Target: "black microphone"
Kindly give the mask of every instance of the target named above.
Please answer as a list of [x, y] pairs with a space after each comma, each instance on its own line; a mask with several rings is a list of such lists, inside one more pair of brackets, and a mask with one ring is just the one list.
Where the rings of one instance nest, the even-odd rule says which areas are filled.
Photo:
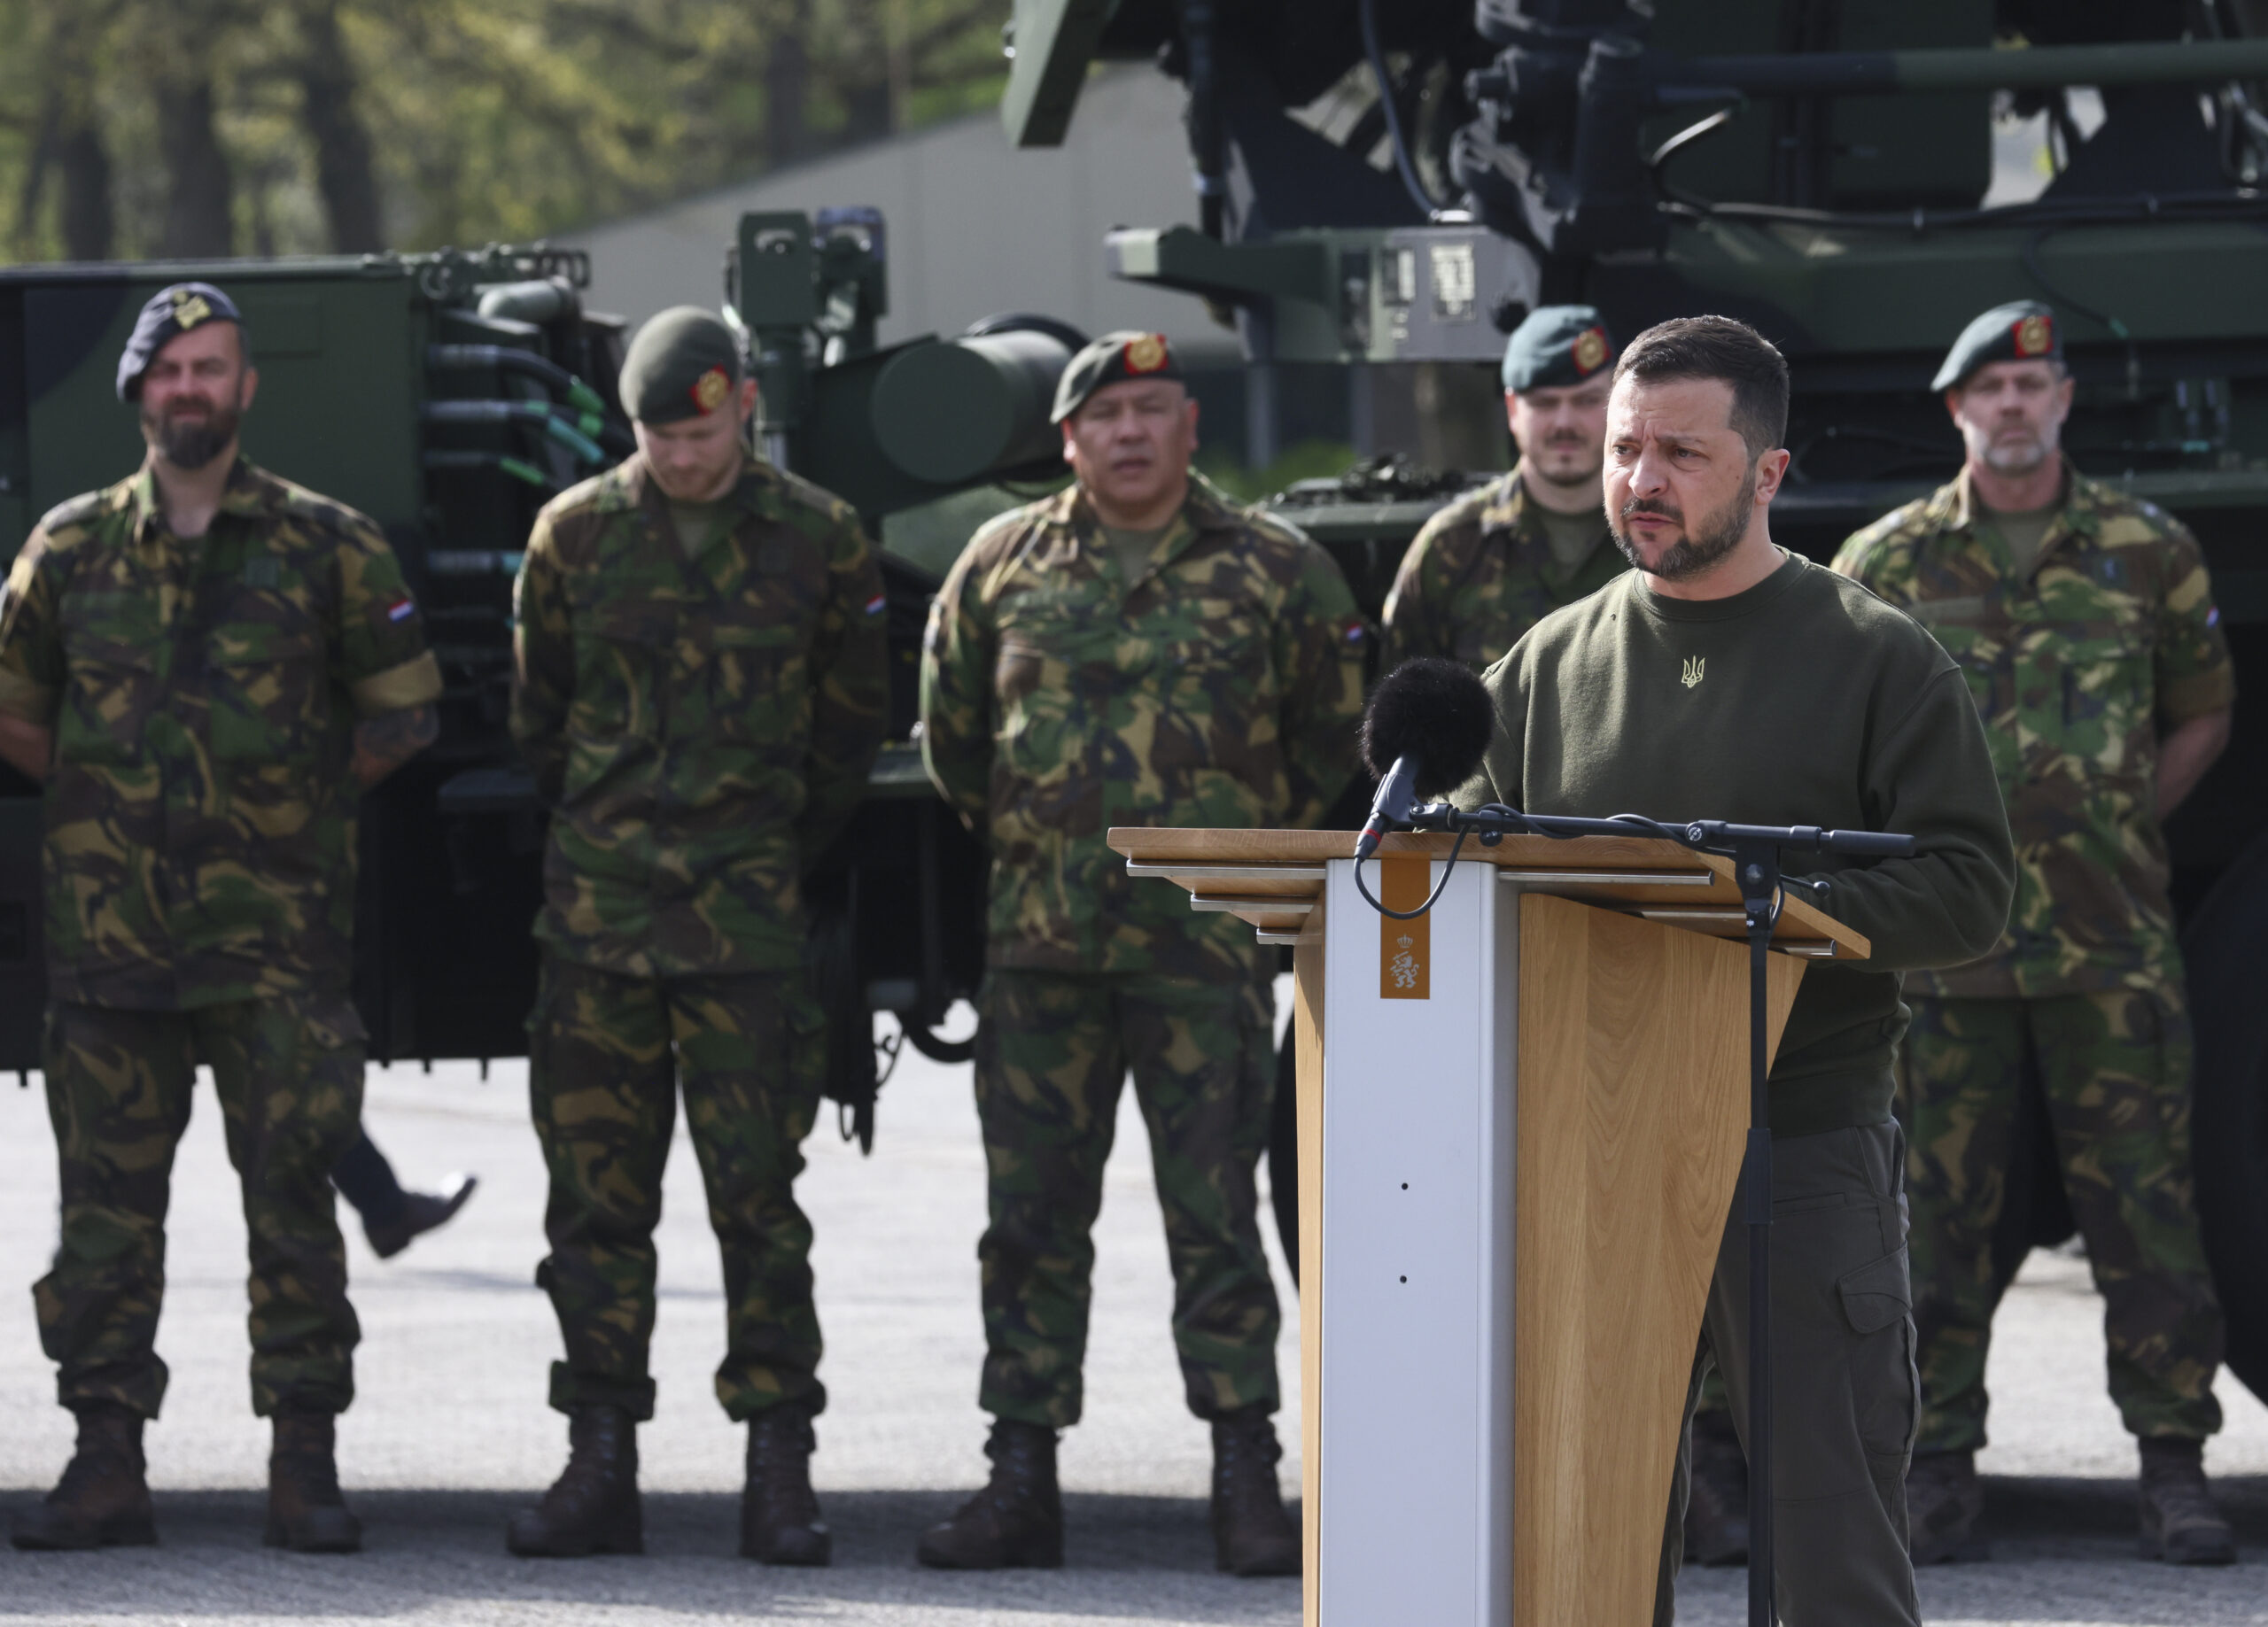
[[1401, 664], [1379, 684], [1371, 698], [1360, 732], [1363, 758], [1370, 771], [1381, 776], [1381, 784], [1355, 849], [1357, 861], [1371, 857], [1389, 828], [1408, 823], [1417, 803], [1462, 786], [1479, 769], [1495, 730], [1495, 706], [1480, 679], [1459, 662], [1421, 656]]

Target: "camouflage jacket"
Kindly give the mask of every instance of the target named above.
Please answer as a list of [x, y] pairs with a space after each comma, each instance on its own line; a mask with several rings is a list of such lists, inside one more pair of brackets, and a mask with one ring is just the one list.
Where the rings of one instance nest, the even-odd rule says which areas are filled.
[[2199, 546], [2180, 523], [2153, 506], [2067, 471], [2065, 500], [2027, 577], [2016, 578], [2005, 542], [1979, 511], [1966, 473], [1930, 497], [1899, 509], [1848, 539], [1834, 565], [1920, 620], [1961, 665], [1986, 729], [2017, 849], [2018, 887], [2007, 934], [1992, 955], [1962, 968], [1916, 977], [1915, 993], [1969, 996], [2032, 996], [2155, 984], [2179, 973], [2164, 844], [2155, 810], [2159, 732], [2232, 704], [2234, 677]]
[[1625, 559], [1608, 536], [1603, 515], [1599, 520], [1599, 545], [1572, 573], [1560, 567], [1517, 469], [1458, 499], [1431, 516], [1405, 554], [1385, 606], [1381, 671], [1417, 656], [1456, 659], [1480, 671], [1495, 663], [1544, 615], [1599, 590], [1627, 568]]
[[1239, 507], [1192, 476], [1191, 494], [1145, 575], [1130, 585], [1076, 487], [994, 520], [971, 540], [937, 596], [925, 639], [921, 689], [924, 758], [936, 786], [992, 848], [988, 957], [996, 966], [1213, 977], [1249, 973], [1259, 963], [1251, 928], [1231, 917], [1194, 914], [1181, 889], [1130, 878], [1104, 838], [1112, 825], [1249, 827], [1313, 825], [1352, 775], [1362, 693], [1364, 625], [1337, 565], [1317, 546], [1282, 523]]
[[538, 938], [551, 954], [627, 975], [657, 977], [781, 970], [801, 965], [805, 931], [799, 873], [856, 808], [883, 732], [887, 693], [884, 600], [878, 564], [850, 507], [818, 487], [753, 458], [727, 503], [737, 512], [688, 560], [641, 453], [555, 498], [537, 517], [516, 590], [517, 670], [511, 726], [552, 813]]
[[208, 532], [186, 542], [168, 531], [150, 470], [58, 507], [41, 520], [15, 561], [0, 608], [0, 708], [54, 730], [55, 768], [46, 788], [45, 945], [51, 997], [115, 1007], [174, 1011], [299, 990], [343, 991], [351, 974], [356, 787], [348, 771], [355, 721], [435, 701], [442, 685], [397, 560], [376, 526], [362, 515], [239, 461]]

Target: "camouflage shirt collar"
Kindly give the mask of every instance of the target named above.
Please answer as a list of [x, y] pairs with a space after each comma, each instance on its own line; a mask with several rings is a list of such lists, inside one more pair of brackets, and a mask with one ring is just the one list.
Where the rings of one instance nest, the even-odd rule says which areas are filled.
[[[2057, 453], [2062, 472], [2062, 500], [2051, 538], [2065, 527], [2091, 533], [2099, 525], [2109, 492], [2103, 485], [2081, 475], [2063, 454]], [[1987, 511], [1977, 499], [1969, 469], [1965, 465], [1953, 479], [1931, 497], [1928, 515], [1936, 529], [1972, 533], [1980, 516]]]
[[[1188, 491], [1183, 505], [1168, 526], [1171, 538], [1166, 551], [1169, 560], [1202, 531], [1232, 530], [1243, 523], [1242, 510], [1200, 473], [1192, 469], [1188, 472]], [[1073, 535], [1083, 550], [1097, 547], [1102, 523], [1079, 485], [1073, 484], [1047, 501], [1039, 515], [1043, 526]]]
[[[232, 466], [218, 507], [218, 513], [257, 518], [274, 510], [278, 492], [276, 483], [240, 452]], [[151, 459], [146, 458], [140, 469], [125, 484], [125, 500], [136, 536], [144, 534], [148, 527], [164, 524], [163, 510]]]
[[[1542, 506], [1531, 500], [1526, 491], [1521, 467], [1517, 462], [1512, 469], [1482, 489], [1486, 496], [1480, 516], [1482, 531], [1501, 531], [1510, 535], [1510, 546], [1520, 562], [1555, 585], [1570, 579], [1589, 562], [1590, 554], [1572, 569], [1563, 568], [1553, 551], [1540, 512]], [[1601, 531], [1605, 531], [1602, 514]]]
[[[668, 500], [652, 475], [651, 464], [641, 449], [631, 454], [602, 477], [609, 484], [601, 501], [602, 507], [627, 509], [652, 506], [659, 510]], [[777, 507], [773, 500], [783, 487], [778, 470], [761, 458], [751, 453], [744, 458], [741, 477], [732, 491], [715, 501], [733, 502], [753, 513], [770, 513]]]

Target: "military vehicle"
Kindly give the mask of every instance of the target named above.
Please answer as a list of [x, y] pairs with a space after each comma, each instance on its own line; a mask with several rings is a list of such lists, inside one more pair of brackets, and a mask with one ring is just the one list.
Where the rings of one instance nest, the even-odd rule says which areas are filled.
[[[2268, 1010], [2254, 987], [2268, 957], [2268, 722], [2257, 701], [2268, 677], [2268, 8], [2261, 0], [1016, 0], [1003, 122], [1020, 146], [1060, 143], [1094, 61], [1150, 58], [1183, 82], [1199, 225], [1116, 230], [1104, 247], [1115, 275], [1198, 295], [1235, 321], [1254, 396], [1247, 416], [1264, 438], [1278, 369], [1290, 363], [1486, 371], [1529, 308], [1576, 299], [1596, 305], [1624, 336], [1672, 315], [1720, 312], [1753, 323], [1788, 354], [1793, 377], [1790, 481], [1773, 506], [1775, 539], [1824, 561], [1852, 531], [1951, 477], [1961, 448], [1928, 383], [1961, 327], [1992, 304], [2039, 298], [2062, 314], [2078, 398], [2064, 443], [2077, 466], [2179, 514], [2204, 546], [2244, 693], [2228, 753], [2167, 826], [2200, 1035], [2194, 1135], [2209, 1251], [2229, 1314], [2231, 1367], [2268, 1397]], [[1286, 494], [1288, 513], [1337, 551], [1375, 607], [1379, 572], [1453, 482], [1437, 473], [1375, 467]], [[2035, 1083], [1997, 1259], [2005, 1281], [2031, 1246], [2072, 1232]], [[1989, 208], [1995, 112], [2045, 117], [2054, 174], [2035, 198]], [[2103, 120], [2083, 134], [2074, 89], [2099, 94]]]
[[[115, 360], [142, 302], [167, 283], [197, 276], [223, 283], [243, 308], [262, 387], [244, 433], [253, 460], [369, 513], [388, 533], [418, 597], [446, 681], [439, 742], [366, 799], [360, 835], [355, 995], [380, 1062], [519, 1055], [536, 968], [529, 926], [539, 903], [543, 812], [509, 740], [511, 587], [536, 509], [553, 493], [614, 462], [635, 444], [615, 393], [624, 324], [583, 306], [589, 267], [579, 252], [540, 247], [346, 259], [25, 267], [0, 272], [0, 536], [11, 558], [39, 515], [67, 496], [120, 479], [143, 456], [134, 415], [113, 395]], [[765, 403], [758, 429], [769, 454], [846, 496], [875, 530], [887, 515], [981, 484], [1061, 476], [1049, 409], [1057, 377], [1084, 336], [1043, 317], [997, 316], [961, 336], [877, 347], [874, 331], [889, 298], [886, 226], [871, 209], [750, 217], [719, 257], [726, 265], [726, 314], [744, 332]], [[812, 972], [835, 1027], [831, 1090], [847, 1131], [871, 1146], [877, 1063], [871, 1011], [897, 1012], [905, 1038], [937, 1057], [967, 1056], [933, 1029], [981, 975], [983, 855], [929, 786], [913, 745], [918, 644], [936, 575], [885, 554], [892, 662], [891, 735], [864, 806], [810, 878]], [[35, 786], [0, 767], [0, 1069], [36, 1066], [41, 1003], [40, 807]]]
[[[1926, 385], [1953, 333], [1989, 304], [2038, 296], [2063, 312], [2080, 401], [2065, 438], [2076, 462], [2180, 514], [2204, 543], [2247, 696], [2268, 682], [2268, 4], [2249, 0], [2116, 5], [2093, 0], [1014, 0], [1003, 121], [1020, 145], [1060, 142], [1095, 61], [1149, 58], [1185, 84], [1198, 226], [1117, 230], [1099, 249], [1117, 275], [1191, 292], [1235, 326], [1247, 359], [1252, 442], [1270, 444], [1280, 368], [1299, 363], [1429, 374], [1486, 407], [1504, 334], [1536, 304], [1588, 299], [1623, 334], [1669, 315], [1718, 310], [1751, 321], [1788, 353], [1795, 377], [1791, 481], [1775, 507], [1775, 537], [1823, 559], [1848, 532], [1950, 475], [1960, 446]], [[361, 838], [357, 993], [380, 1060], [507, 1057], [522, 1050], [543, 816], [505, 738], [510, 581], [536, 506], [628, 445], [613, 386], [622, 325], [583, 306], [583, 259], [543, 247], [327, 260], [27, 267], [0, 273], [0, 551], [56, 500], [119, 477], [141, 454], [109, 373], [137, 304], [166, 282], [201, 275], [226, 283], [245, 308], [265, 384], [245, 443], [261, 462], [371, 513], [394, 538], [421, 597], [447, 679], [442, 742], [369, 798]], [[872, 527], [955, 491], [1060, 478], [1045, 410], [1055, 376], [1082, 335], [1041, 316], [1001, 316], [955, 337], [877, 345], [891, 272], [885, 221], [851, 210], [748, 217], [721, 252], [726, 297], [764, 387], [764, 449], [854, 502]], [[913, 744], [913, 661], [936, 566], [889, 554], [894, 731], [866, 805], [814, 877], [813, 966], [834, 1026], [831, 1088], [850, 1133], [871, 1138], [877, 1066], [871, 1012], [897, 1012], [904, 1040], [942, 1058], [967, 1054], [936, 1027], [981, 972], [983, 856], [925, 785]], [[2198, 1007], [2198, 1176], [2238, 1374], [2268, 1395], [2268, 1009], [2249, 987], [2268, 958], [2268, 848], [2262, 845], [2263, 722], [2248, 700], [2228, 754], [2168, 827]], [[1402, 549], [1431, 510], [1477, 476], [1382, 460], [1285, 493], [1278, 505], [1333, 552], [1375, 615]], [[35, 787], [0, 779], [0, 1068], [35, 1066], [40, 983]], [[2013, 1171], [2001, 1266], [2070, 1228], [2034, 1094], [2031, 1149]], [[2045, 115], [2057, 171], [2038, 198], [1988, 209], [1995, 108]], [[2071, 88], [2097, 89], [2106, 118], [2083, 136]]]

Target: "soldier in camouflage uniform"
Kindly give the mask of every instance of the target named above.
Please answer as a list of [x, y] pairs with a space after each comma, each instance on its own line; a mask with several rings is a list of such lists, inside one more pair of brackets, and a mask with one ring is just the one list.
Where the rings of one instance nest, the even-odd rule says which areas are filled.
[[2225, 744], [2235, 685], [2199, 546], [2178, 520], [2075, 472], [2057, 452], [2072, 392], [2054, 313], [2027, 301], [1987, 311], [1961, 336], [1935, 382], [1968, 445], [1966, 467], [1950, 485], [1880, 520], [1845, 543], [1835, 565], [1917, 616], [1963, 666], [1991, 740], [2020, 858], [2016, 899], [2006, 938], [1984, 961], [1913, 980], [1900, 1089], [1908, 1134], [1915, 1305], [1924, 1404], [1909, 1486], [1915, 1559], [1920, 1563], [1979, 1553], [1974, 1451], [1984, 1443], [1986, 1345], [1997, 1295], [1990, 1245], [2002, 1203], [2020, 1076], [2036, 1068], [2073, 1213], [2105, 1302], [2111, 1394], [2140, 1444], [2142, 1551], [2177, 1563], [2228, 1563], [2234, 1551], [2202, 1476], [2202, 1444], [2222, 1419], [2210, 1385], [2222, 1353], [2222, 1323], [2199, 1239], [2189, 1151], [2190, 1038], [2160, 825]]
[[820, 1012], [803, 974], [805, 922], [798, 879], [858, 802], [885, 726], [884, 600], [878, 564], [848, 505], [746, 452], [755, 394], [730, 333], [712, 314], [680, 306], [649, 321], [626, 355], [621, 387], [641, 449], [620, 466], [557, 497], [538, 516], [517, 586], [517, 672], [512, 725], [552, 814], [538, 937], [543, 965], [530, 1034], [532, 1111], [550, 1175], [547, 1257], [537, 1274], [557, 1311], [566, 1356], [552, 1368], [550, 1403], [571, 1417], [571, 1460], [540, 1506], [514, 1518], [508, 1540], [514, 1553], [556, 1556], [642, 1550], [634, 1432], [655, 1406], [649, 1366], [662, 1179], [680, 1089], [723, 1258], [728, 1346], [715, 1386], [729, 1418], [750, 1423], [741, 1552], [773, 1564], [826, 1565], [831, 1545], [809, 1484], [812, 1421], [824, 1405], [807, 1221], [792, 1194], [825, 1077]]
[[1063, 1536], [1054, 1459], [1058, 1430], [1079, 1420], [1095, 1220], [1123, 1080], [1130, 1066], [1150, 1142], [1177, 1289], [1173, 1329], [1191, 1410], [1213, 1426], [1213, 1524], [1219, 1564], [1241, 1575], [1296, 1572], [1301, 1546], [1276, 1484], [1278, 1309], [1257, 1228], [1254, 1169], [1267, 1136], [1273, 1086], [1271, 960], [1233, 918], [1192, 913], [1172, 891], [1132, 880], [1104, 840], [1112, 825], [1295, 826], [1314, 825], [1350, 776], [1361, 691], [1363, 624], [1336, 565], [1296, 531], [1231, 504], [1188, 470], [1198, 415], [1164, 338], [1118, 332], [1084, 349], [1064, 375], [1054, 407], [1076, 485], [991, 523], [972, 539], [938, 596], [926, 637], [921, 686], [924, 754], [933, 780], [991, 850], [987, 983], [981, 997], [975, 1086], [990, 1174], [990, 1225], [979, 1246], [987, 1349], [979, 1403], [993, 1418], [990, 1484], [920, 1542], [921, 1561], [950, 1569], [1060, 1564]]
[[1544, 614], [1596, 592], [1627, 568], [1602, 514], [1602, 474], [1606, 407], [1616, 347], [1596, 308], [1560, 305], [1535, 310], [1510, 336], [1502, 368], [1509, 422], [1521, 460], [1512, 470], [1445, 507], [1427, 522], [1405, 554], [1384, 609], [1383, 669], [1420, 655], [1455, 659], [1480, 670], [1491, 666]]
[[352, 1352], [358, 1339], [329, 1176], [358, 1130], [365, 1035], [349, 996], [356, 796], [435, 737], [440, 679], [397, 561], [375, 525], [360, 515], [256, 468], [238, 455], [238, 421], [258, 386], [239, 314], [218, 288], [189, 283], [162, 291], [144, 306], [118, 371], [120, 399], [137, 404], [149, 455], [138, 474], [50, 512], [27, 540], [0, 594], [0, 753], [46, 785], [47, 1090], [60, 1159], [61, 1242], [34, 1295], [43, 1348], [58, 1365], [58, 1400], [78, 1418], [78, 1449], [54, 1491], [13, 1533], [21, 1548], [78, 1548], [155, 1541], [141, 1441], [167, 1382], [153, 1343], [160, 1307], [169, 1174], [199, 1062], [211, 1066], [249, 1224], [252, 1405], [275, 1425], [266, 1540], [303, 1551], [351, 1552], [360, 1533], [337, 1484], [333, 1419], [353, 1398]]

